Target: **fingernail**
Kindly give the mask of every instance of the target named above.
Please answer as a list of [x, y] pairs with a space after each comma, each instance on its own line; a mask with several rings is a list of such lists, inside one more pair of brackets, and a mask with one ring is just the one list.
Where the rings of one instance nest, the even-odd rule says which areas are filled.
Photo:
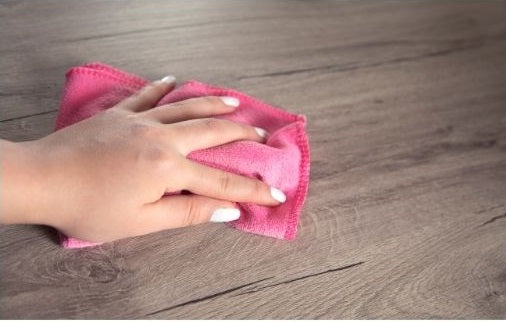
[[267, 136], [267, 131], [263, 129], [258, 127], [254, 127], [255, 130], [258, 135], [264, 138]]
[[169, 84], [173, 84], [176, 80], [175, 76], [169, 75], [164, 77], [161, 79], [161, 83], [162, 82]]
[[272, 187], [270, 189], [271, 195], [274, 199], [281, 203], [284, 203], [286, 200], [286, 195], [280, 190], [276, 188]]
[[240, 103], [239, 101], [240, 100], [234, 97], [224, 96], [219, 98], [223, 101], [223, 103], [226, 105], [234, 107], [238, 107]]
[[240, 217], [240, 210], [236, 208], [220, 208], [215, 210], [212, 214], [210, 221], [215, 223], [228, 222], [236, 220]]

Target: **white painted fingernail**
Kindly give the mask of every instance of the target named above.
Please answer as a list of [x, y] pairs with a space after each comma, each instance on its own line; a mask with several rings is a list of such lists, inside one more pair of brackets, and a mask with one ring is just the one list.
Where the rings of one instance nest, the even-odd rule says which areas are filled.
[[211, 217], [210, 221], [215, 223], [228, 222], [236, 220], [240, 217], [240, 210], [236, 208], [219, 208], [214, 211]]
[[176, 80], [175, 76], [169, 75], [161, 79], [161, 83], [162, 82], [169, 84], [173, 84]]
[[236, 97], [223, 96], [219, 98], [223, 101], [223, 103], [226, 105], [234, 107], [238, 107], [240, 103], [239, 99], [235, 98]]
[[267, 131], [263, 129], [258, 127], [254, 127], [255, 130], [258, 135], [264, 138], [267, 136]]
[[272, 187], [270, 189], [271, 195], [274, 199], [281, 203], [284, 203], [286, 200], [286, 195], [280, 190], [276, 188]]

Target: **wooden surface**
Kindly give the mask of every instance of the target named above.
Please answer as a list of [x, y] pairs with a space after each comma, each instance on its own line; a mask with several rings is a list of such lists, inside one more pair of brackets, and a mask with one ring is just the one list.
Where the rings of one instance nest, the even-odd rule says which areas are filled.
[[505, 158], [506, 86], [506, 1], [359, 2], [307, 1], [73, 1], [16, 1], [0, 3], [0, 137], [17, 141], [37, 138], [51, 132], [66, 68], [90, 61], [102, 61], [155, 80], [171, 72], [181, 80], [190, 78], [238, 89], [294, 112], [307, 114], [312, 154], [311, 182], [296, 241], [288, 242], [247, 234], [216, 224], [163, 232], [107, 244], [97, 248], [71, 251], [59, 248], [52, 228], [33, 226], [0, 227], [0, 315], [4, 318], [504, 318], [506, 314]]

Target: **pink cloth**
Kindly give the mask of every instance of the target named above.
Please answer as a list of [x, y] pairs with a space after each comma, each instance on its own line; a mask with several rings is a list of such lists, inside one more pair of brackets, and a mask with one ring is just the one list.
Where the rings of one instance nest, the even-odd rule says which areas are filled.
[[[239, 204], [241, 211], [241, 218], [228, 224], [240, 230], [281, 239], [291, 240], [295, 238], [299, 216], [307, 193], [309, 176], [309, 148], [305, 128], [306, 120], [303, 115], [296, 115], [268, 105], [254, 98], [233, 90], [211, 86], [195, 81], [189, 81], [165, 96], [158, 105], [166, 104], [194, 97], [211, 95], [222, 96], [231, 96], [239, 98], [241, 103], [237, 110], [230, 114], [219, 116], [221, 118], [248, 124], [266, 129], [270, 134], [265, 144], [249, 141], [238, 141], [207, 149], [193, 152], [187, 157], [203, 164], [250, 177], [258, 178], [270, 185], [280, 189], [287, 195], [287, 202], [277, 207], [267, 207], [246, 203]], [[91, 116], [119, 102], [147, 84], [147, 80], [100, 63], [92, 63], [70, 69], [67, 73], [63, 97], [56, 123], [57, 130]], [[73, 248], [90, 246], [97, 244], [74, 239], [61, 234], [63, 247]]]

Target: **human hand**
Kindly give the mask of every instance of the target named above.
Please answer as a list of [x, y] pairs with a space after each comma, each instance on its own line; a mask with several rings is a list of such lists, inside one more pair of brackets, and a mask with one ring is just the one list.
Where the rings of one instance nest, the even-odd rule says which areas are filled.
[[[258, 180], [244, 177], [201, 165], [186, 158], [190, 152], [239, 140], [250, 140], [262, 142], [266, 131], [246, 125], [209, 117], [232, 112], [241, 103], [234, 97], [209, 97], [195, 98], [163, 106], [154, 107], [159, 100], [175, 86], [173, 78], [167, 77], [149, 85], [117, 105], [90, 118], [55, 132], [39, 140], [17, 144], [9, 143], [2, 150], [12, 152], [10, 159], [2, 152], [2, 174], [17, 173], [4, 176], [3, 190], [8, 190], [2, 201], [2, 223], [26, 222], [51, 225], [69, 236], [95, 242], [103, 242], [173, 228], [213, 221], [220, 222], [236, 220], [240, 214], [234, 202], [249, 202], [274, 207], [286, 199], [282, 192]], [[194, 194], [165, 196], [163, 194], [188, 190]]]

